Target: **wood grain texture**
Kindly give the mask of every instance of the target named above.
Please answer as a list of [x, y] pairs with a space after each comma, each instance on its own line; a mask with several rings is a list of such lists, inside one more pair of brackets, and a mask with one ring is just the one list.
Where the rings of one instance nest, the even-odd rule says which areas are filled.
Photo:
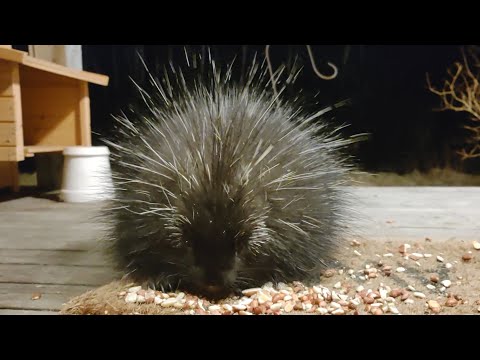
[[[28, 77], [22, 77], [22, 92], [24, 140], [26, 146], [70, 146], [79, 145], [81, 140], [81, 136], [78, 130], [79, 109], [78, 108], [79, 96], [77, 86], [61, 86], [41, 88], [30, 85], [35, 76], [31, 75]], [[45, 78], [46, 83], [51, 75], [47, 73], [38, 72], [34, 75], [38, 78]]]
[[0, 146], [15, 146], [16, 144], [16, 128], [15, 123], [7, 122], [0, 122]]
[[86, 146], [92, 146], [91, 131], [91, 123], [90, 106], [90, 102], [88, 84], [89, 83], [81, 82], [79, 84], [79, 121], [80, 129], [81, 145]]
[[53, 311], [30, 310], [28, 310], [8, 309], [0, 309], [0, 315], [58, 315], [57, 312]]
[[56, 265], [32, 265], [10, 264], [0, 264], [0, 282], [5, 283], [24, 283], [47, 284], [62, 284], [99, 286], [107, 283], [112, 280], [111, 274], [106, 268], [96, 267], [91, 267]]
[[12, 85], [13, 81], [12, 76], [12, 70], [13, 68], [16, 64], [3, 60], [0, 60], [0, 96], [3, 97], [9, 97], [13, 96], [13, 90]]
[[0, 149], [0, 162], [6, 162], [17, 161], [17, 152], [16, 147], [12, 146], [9, 147], [5, 146], [1, 146]]
[[13, 97], [9, 96], [5, 97], [0, 97], [0, 121], [5, 122], [14, 122], [15, 120], [14, 105], [14, 101]]
[[35, 58], [30, 56], [25, 52], [12, 49], [0, 48], [0, 59], [6, 60], [24, 65], [24, 66], [37, 69], [46, 72], [48, 72], [70, 78], [89, 82], [104, 86], [108, 85], [109, 80], [108, 76], [70, 68], [44, 60]]
[[[97, 220], [97, 212], [105, 203], [70, 204], [35, 198], [25, 197], [16, 200], [0, 202], [0, 283], [0, 293], [4, 313], [26, 308], [30, 309], [55, 308], [59, 303], [68, 301], [78, 289], [81, 293], [91, 288], [105, 285], [117, 276], [107, 263], [102, 266], [102, 257], [99, 253], [102, 227]], [[380, 243], [396, 239], [412, 241], [424, 241], [424, 237], [431, 237], [436, 244], [456, 238], [468, 244], [474, 240], [480, 240], [480, 187], [456, 187], [353, 187], [347, 189], [355, 200], [354, 209], [361, 216], [351, 222], [354, 232]], [[32, 305], [31, 295], [37, 288], [44, 297], [45, 306], [41, 302]]]
[[44, 250], [0, 249], [0, 263], [7, 264], [20, 264], [55, 265], [84, 266], [105, 266], [106, 260], [101, 252], [76, 251], [68, 250], [58, 251], [60, 250]]
[[[89, 290], [93, 289], [93, 287], [68, 285], [46, 285], [24, 284], [0, 284], [0, 309], [38, 310], [51, 311], [58, 311], [69, 298], [79, 295]], [[33, 294], [41, 296], [36, 300], [32, 300]]]

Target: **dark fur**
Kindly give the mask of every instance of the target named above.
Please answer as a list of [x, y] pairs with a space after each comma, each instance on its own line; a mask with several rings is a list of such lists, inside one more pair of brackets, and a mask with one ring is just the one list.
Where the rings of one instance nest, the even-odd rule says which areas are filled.
[[241, 85], [231, 85], [229, 72], [222, 76], [213, 70], [209, 82], [197, 81], [191, 86], [185, 84], [181, 72], [175, 71], [176, 77], [164, 78], [163, 84], [152, 82], [156, 91], [148, 94], [141, 90], [148, 113], [144, 116], [137, 113], [119, 118], [118, 141], [107, 142], [111, 149], [115, 188], [115, 203], [104, 211], [104, 218], [108, 220], [110, 248], [118, 268], [135, 280], [146, 281], [158, 288], [179, 287], [212, 297], [227, 295], [232, 290], [263, 285], [266, 281], [283, 282], [318, 277], [320, 269], [330, 261], [343, 236], [348, 215], [347, 208], [349, 196], [342, 186], [349, 168], [339, 150], [347, 141], [325, 131], [325, 124], [317, 119], [319, 115], [301, 116], [297, 106], [277, 100], [270, 94], [263, 67], [253, 66], [248, 80]]

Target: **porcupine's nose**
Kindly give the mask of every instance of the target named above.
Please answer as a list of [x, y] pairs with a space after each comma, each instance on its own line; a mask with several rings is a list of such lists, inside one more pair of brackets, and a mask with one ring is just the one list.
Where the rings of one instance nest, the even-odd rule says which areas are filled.
[[208, 285], [204, 288], [210, 293], [217, 293], [223, 290], [223, 288], [221, 286], [217, 285]]
[[224, 287], [224, 281], [222, 276], [220, 273], [213, 271], [206, 270], [204, 273], [204, 286], [205, 290], [211, 293], [216, 293], [222, 291]]

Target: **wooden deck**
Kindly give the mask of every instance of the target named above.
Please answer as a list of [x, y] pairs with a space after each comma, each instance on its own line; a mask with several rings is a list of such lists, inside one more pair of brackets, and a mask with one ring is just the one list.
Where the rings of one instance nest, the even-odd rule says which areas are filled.
[[[98, 204], [67, 204], [39, 198], [26, 197], [15, 200], [0, 202], [0, 314], [54, 314], [70, 298], [91, 289], [107, 283], [113, 279], [112, 270], [106, 266], [98, 250], [100, 226], [94, 220]], [[353, 190], [358, 199], [356, 205], [362, 217], [353, 226], [365, 237], [382, 241], [397, 239], [419, 240], [427, 237], [442, 241], [457, 238], [468, 240], [480, 240], [480, 187], [451, 188], [411, 187], [400, 188], [392, 187], [358, 187]], [[41, 299], [31, 300], [33, 293], [41, 293]]]

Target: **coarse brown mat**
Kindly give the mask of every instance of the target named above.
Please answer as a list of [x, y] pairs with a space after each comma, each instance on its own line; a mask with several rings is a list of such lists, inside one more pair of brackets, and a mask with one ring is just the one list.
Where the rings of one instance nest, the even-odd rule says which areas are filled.
[[[340, 281], [343, 288], [350, 288], [347, 294], [353, 296], [359, 284], [366, 289], [376, 290], [381, 283], [393, 289], [413, 287], [414, 291], [424, 293], [426, 298], [418, 298], [412, 295], [413, 303], [408, 304], [397, 298], [396, 305], [401, 315], [433, 314], [427, 305], [427, 301], [436, 300], [441, 307], [439, 314], [480, 314], [480, 251], [475, 250], [470, 239], [461, 240], [437, 241], [428, 239], [407, 242], [412, 246], [406, 251], [410, 255], [408, 259], [398, 250], [405, 241], [362, 241], [344, 250], [343, 263], [339, 264], [333, 276], [320, 278], [319, 284], [333, 290]], [[119, 292], [126, 291], [134, 284], [123, 281], [114, 282], [71, 299], [61, 310], [60, 314], [184, 314], [182, 310], [167, 308], [153, 304], [138, 304], [126, 303], [124, 297], [119, 297]], [[362, 280], [363, 272], [369, 266], [379, 269], [377, 278]], [[448, 295], [455, 295], [459, 300], [457, 305], [451, 307], [445, 306]], [[440, 281], [451, 280], [451, 285], [442, 292]], [[391, 274], [387, 276], [381, 269], [385, 266], [392, 266]], [[367, 314], [363, 302], [357, 308], [359, 314]], [[428, 254], [433, 256], [416, 259], [413, 253]], [[436, 274], [440, 280], [436, 283], [431, 281], [431, 276]], [[398, 272], [397, 268], [405, 268], [404, 272]], [[352, 275], [350, 269], [354, 270], [354, 279]], [[289, 314], [301, 314], [294, 311]], [[390, 253], [394, 256], [383, 256]], [[348, 314], [355, 313], [351, 310]]]

